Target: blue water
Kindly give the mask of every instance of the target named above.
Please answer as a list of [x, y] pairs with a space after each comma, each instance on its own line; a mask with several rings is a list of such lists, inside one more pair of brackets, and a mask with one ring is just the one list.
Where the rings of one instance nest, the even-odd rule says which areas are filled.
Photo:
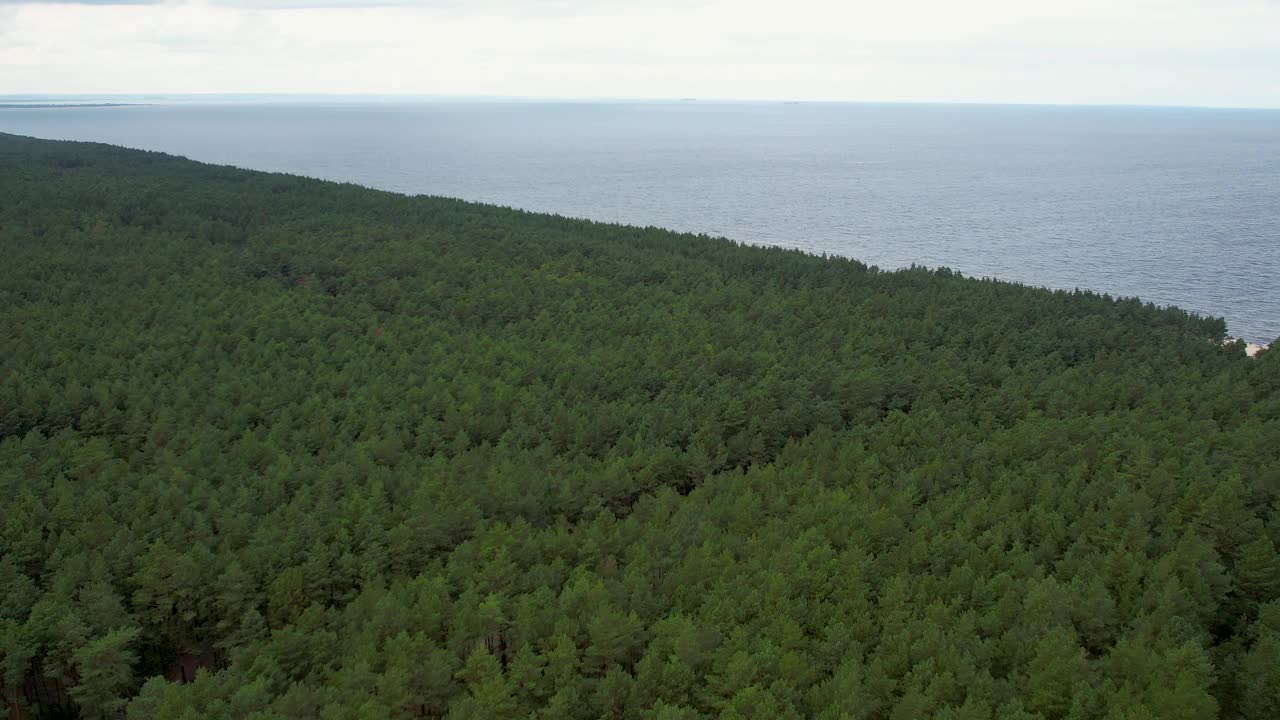
[[886, 268], [922, 264], [1058, 288], [1087, 288], [1226, 317], [1232, 334], [1263, 343], [1280, 336], [1280, 112], [1238, 110], [826, 104], [405, 102], [184, 103], [112, 108], [0, 109], [0, 131], [44, 137], [99, 141], [171, 152], [206, 161], [348, 181], [396, 191], [451, 196], [593, 219], [663, 227], [852, 257]]

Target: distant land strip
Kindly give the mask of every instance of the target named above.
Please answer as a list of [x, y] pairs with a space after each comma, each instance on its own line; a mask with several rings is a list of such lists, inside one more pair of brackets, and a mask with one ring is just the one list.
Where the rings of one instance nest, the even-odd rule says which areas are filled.
[[6, 103], [0, 102], [0, 109], [35, 109], [58, 108], [91, 108], [114, 107], [143, 106], [148, 104], [142, 103]]

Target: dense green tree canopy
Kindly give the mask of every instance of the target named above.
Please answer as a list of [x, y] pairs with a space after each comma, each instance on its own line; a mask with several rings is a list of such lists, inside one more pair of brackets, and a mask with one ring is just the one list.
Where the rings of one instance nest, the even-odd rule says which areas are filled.
[[1056, 292], [920, 269], [885, 272], [859, 263], [646, 228], [631, 228], [206, 165], [153, 153], [0, 135], [0, 691], [11, 717], [170, 719], [598, 718], [901, 718], [1000, 719], [1277, 718], [1280, 707], [1280, 356], [1247, 357], [1219, 320], [1085, 292]]

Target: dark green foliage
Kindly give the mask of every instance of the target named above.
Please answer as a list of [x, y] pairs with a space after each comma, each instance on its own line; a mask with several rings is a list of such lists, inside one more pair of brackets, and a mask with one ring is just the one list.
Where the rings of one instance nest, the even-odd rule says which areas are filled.
[[198, 164], [149, 152], [0, 136], [0, 691], [27, 718], [78, 707], [83, 717], [175, 718], [954, 718], [1266, 718], [1280, 713], [1280, 365], [1270, 351], [1251, 362], [1238, 345], [1222, 346], [1224, 322], [1093, 294], [1055, 292], [919, 269], [884, 272], [854, 262], [647, 229], [621, 227]]

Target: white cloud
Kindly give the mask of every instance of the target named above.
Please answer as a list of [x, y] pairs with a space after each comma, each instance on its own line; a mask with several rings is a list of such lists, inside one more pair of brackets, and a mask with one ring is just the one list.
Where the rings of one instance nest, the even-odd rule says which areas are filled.
[[0, 93], [279, 92], [486, 94], [541, 96], [798, 98], [803, 99], [1141, 103], [1280, 106], [1280, 45], [1271, 38], [1280, 23], [1280, 4], [1258, 0], [1077, 0], [1071, 3], [1004, 0], [871, 2], [864, 0], [719, 0], [650, 2], [557, 0], [210, 0], [112, 5], [99, 0], [93, 4], [29, 3], [0, 7]]

